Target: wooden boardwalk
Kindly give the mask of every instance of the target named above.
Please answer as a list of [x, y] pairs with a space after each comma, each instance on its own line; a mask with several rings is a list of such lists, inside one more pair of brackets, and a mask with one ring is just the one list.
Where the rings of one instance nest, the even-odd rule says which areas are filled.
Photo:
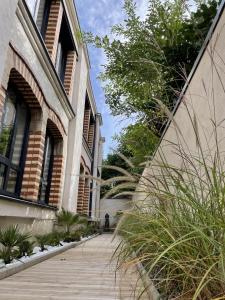
[[[56, 300], [115, 300], [138, 299], [138, 294], [142, 288], [138, 282], [139, 291], [134, 294], [134, 289], [137, 283], [137, 273], [135, 269], [125, 273], [120, 271], [115, 278], [115, 262], [110, 262], [113, 252], [118, 244], [118, 239], [112, 243], [112, 235], [108, 234], [104, 234], [93, 239], [79, 246], [21, 272], [0, 281], [0, 300], [45, 300], [47, 299]], [[147, 295], [143, 295], [140, 299], [148, 299]]]

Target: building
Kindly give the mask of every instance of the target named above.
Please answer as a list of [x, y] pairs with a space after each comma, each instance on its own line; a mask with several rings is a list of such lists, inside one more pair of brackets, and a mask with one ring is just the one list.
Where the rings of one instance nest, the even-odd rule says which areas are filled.
[[0, 27], [1, 31], [0, 48], [0, 226], [8, 224], [22, 224], [36, 232], [51, 229], [55, 218], [55, 212], [62, 207], [73, 212], [84, 213], [93, 219], [98, 219], [99, 195], [99, 187], [97, 182], [90, 177], [101, 177], [102, 144], [105, 140], [101, 137], [100, 128], [103, 120], [97, 110], [89, 76], [90, 64], [87, 49], [79, 37], [80, 28], [73, 0], [11, 0], [0, 2]]

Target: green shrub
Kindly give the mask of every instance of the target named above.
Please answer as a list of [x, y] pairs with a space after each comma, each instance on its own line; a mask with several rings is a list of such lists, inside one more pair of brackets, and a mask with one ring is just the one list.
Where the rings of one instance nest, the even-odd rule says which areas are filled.
[[48, 249], [44, 246], [48, 245], [49, 241], [49, 234], [45, 234], [43, 235], [36, 235], [35, 238], [36, 238], [37, 244], [41, 249], [42, 252]]
[[19, 253], [20, 257], [27, 256], [28, 256], [32, 255], [34, 246], [34, 242], [32, 241], [27, 240], [20, 242], [18, 246], [19, 250]]
[[76, 232], [72, 232], [70, 233], [65, 235], [64, 240], [64, 242], [69, 242], [67, 243], [71, 242], [80, 241], [81, 239], [81, 232], [79, 231], [74, 231]]
[[6, 264], [10, 263], [15, 257], [15, 250], [17, 250], [18, 249], [20, 244], [24, 243], [26, 241], [30, 238], [30, 234], [22, 234], [20, 233], [17, 225], [13, 226], [13, 225], [6, 228], [0, 230], [0, 242], [2, 245], [2, 249], [0, 253], [0, 255]]
[[71, 212], [63, 209], [58, 213], [57, 214], [57, 223], [59, 226], [63, 226], [65, 229], [65, 231], [68, 235], [70, 232], [72, 227], [75, 226], [86, 226], [87, 222], [87, 216], [80, 215], [76, 214], [74, 214]]
[[53, 233], [48, 234], [48, 238], [47, 241], [48, 245], [53, 246], [57, 246], [61, 245], [60, 243], [61, 239], [62, 241], [64, 237], [64, 234], [56, 231], [51, 232]]
[[9, 248], [5, 247], [2, 247], [4, 248], [0, 250], [0, 259], [2, 259], [3, 260], [5, 264], [7, 264], [11, 263], [14, 258], [13, 253]]

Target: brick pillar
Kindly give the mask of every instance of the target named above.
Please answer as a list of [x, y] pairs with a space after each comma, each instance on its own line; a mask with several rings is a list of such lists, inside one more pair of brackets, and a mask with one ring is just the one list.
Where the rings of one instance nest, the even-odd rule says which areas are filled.
[[37, 201], [38, 197], [40, 181], [44, 151], [45, 140], [46, 122], [40, 109], [31, 111], [31, 122], [29, 132], [27, 153], [23, 178], [21, 192], [21, 197], [28, 200], [32, 200]]
[[59, 38], [60, 31], [61, 27], [63, 13], [63, 9], [62, 2], [59, 0], [52, 0], [50, 10], [47, 28], [45, 38], [45, 43], [53, 63], [55, 63]]
[[0, 87], [0, 123], [1, 121], [3, 112], [6, 95], [6, 92], [4, 88], [2, 87]]
[[83, 214], [84, 214], [88, 215], [89, 211], [89, 207], [90, 193], [90, 184], [88, 179], [86, 179], [86, 181], [84, 189], [83, 207]]
[[91, 109], [85, 109], [84, 115], [83, 128], [83, 135], [85, 138], [87, 142], [88, 140], [89, 131], [90, 121]]
[[95, 124], [91, 124], [89, 128], [88, 143], [89, 148], [91, 151], [92, 153], [93, 149], [94, 137]]
[[65, 73], [64, 82], [64, 87], [68, 96], [71, 97], [72, 97], [73, 88], [74, 82], [74, 76], [75, 72], [76, 58], [77, 58], [76, 53], [75, 51], [69, 51], [67, 57]]
[[85, 178], [81, 177], [80, 176], [79, 181], [78, 193], [77, 206], [77, 213], [83, 213], [83, 204], [84, 194], [85, 182]]
[[63, 166], [64, 158], [63, 160], [63, 155], [58, 154], [54, 154], [53, 163], [52, 175], [50, 191], [49, 200], [49, 204], [55, 206], [56, 206], [59, 204], [61, 196], [62, 188], [62, 178]]

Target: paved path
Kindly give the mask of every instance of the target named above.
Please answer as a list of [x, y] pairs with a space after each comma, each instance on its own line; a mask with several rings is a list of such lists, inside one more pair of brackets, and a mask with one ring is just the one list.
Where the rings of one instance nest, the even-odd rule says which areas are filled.
[[[115, 300], [138, 299], [137, 294], [135, 295], [133, 291], [137, 283], [137, 276], [136, 269], [125, 273], [121, 272], [115, 277], [115, 270], [116, 262], [109, 263], [114, 250], [118, 244], [118, 240], [112, 243], [112, 235], [103, 234], [75, 248], [69, 250], [48, 260], [5, 279], [0, 281], [0, 300], [44, 300], [48, 299], [55, 300]], [[147, 295], [143, 295], [141, 299], [148, 299]], [[140, 282], [139, 285], [139, 293], [140, 291]]]

